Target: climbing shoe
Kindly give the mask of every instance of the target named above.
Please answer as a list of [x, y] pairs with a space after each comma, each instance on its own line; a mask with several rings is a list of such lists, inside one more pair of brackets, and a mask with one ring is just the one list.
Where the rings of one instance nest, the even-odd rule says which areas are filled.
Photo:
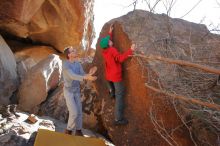
[[110, 90], [109, 91], [109, 96], [114, 99], [115, 99], [115, 95], [114, 91]]
[[121, 120], [116, 120], [114, 121], [114, 125], [127, 125], [129, 123], [127, 119], [123, 119]]

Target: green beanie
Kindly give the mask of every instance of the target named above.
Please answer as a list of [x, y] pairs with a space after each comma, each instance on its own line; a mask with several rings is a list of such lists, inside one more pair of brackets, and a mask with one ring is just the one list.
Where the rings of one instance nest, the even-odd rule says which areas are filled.
[[100, 47], [103, 49], [107, 48], [108, 47], [108, 43], [110, 39], [110, 36], [109, 35], [101, 39], [100, 43]]

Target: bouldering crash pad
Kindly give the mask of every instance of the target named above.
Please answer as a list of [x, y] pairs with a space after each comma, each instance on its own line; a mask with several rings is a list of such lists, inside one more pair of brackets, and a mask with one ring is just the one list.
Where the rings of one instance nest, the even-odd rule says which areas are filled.
[[97, 138], [93, 138], [78, 136], [69, 135], [62, 133], [60, 133], [43, 129], [39, 129], [35, 140], [34, 146], [106, 146], [103, 140]]

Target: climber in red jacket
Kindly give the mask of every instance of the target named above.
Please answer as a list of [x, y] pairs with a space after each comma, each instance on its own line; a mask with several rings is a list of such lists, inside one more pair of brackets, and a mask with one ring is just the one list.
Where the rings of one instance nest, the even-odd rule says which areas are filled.
[[117, 49], [113, 46], [112, 37], [113, 25], [111, 25], [109, 31], [109, 35], [101, 39], [100, 43], [100, 47], [103, 49], [102, 54], [104, 59], [105, 67], [105, 76], [108, 83], [109, 92], [111, 97], [115, 97], [116, 99], [115, 112], [115, 119], [114, 124], [117, 125], [124, 125], [128, 124], [128, 120], [125, 118], [123, 113], [124, 109], [124, 96], [125, 92], [124, 87], [122, 81], [122, 68], [121, 63], [123, 62], [132, 55], [132, 54], [135, 49], [135, 44], [132, 44], [130, 49], [129, 49], [123, 53], [119, 53]]

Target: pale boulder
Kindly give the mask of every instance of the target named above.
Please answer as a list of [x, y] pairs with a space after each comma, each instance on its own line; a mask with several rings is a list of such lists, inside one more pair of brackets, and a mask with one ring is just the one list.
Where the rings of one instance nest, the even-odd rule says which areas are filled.
[[4, 40], [0, 34], [0, 104], [6, 105], [10, 103], [10, 99], [9, 99], [13, 94], [13, 93], [17, 88], [18, 81], [17, 78], [17, 74], [16, 63], [14, 55], [9, 47]]
[[53, 54], [44, 60], [41, 61], [27, 72], [24, 79], [21, 84], [19, 88], [18, 99], [19, 97], [19, 108], [25, 111], [33, 112], [34, 113], [38, 112], [39, 108], [38, 106], [44, 101], [46, 100], [49, 91], [56, 88], [61, 78], [62, 62], [59, 57], [59, 56]]

